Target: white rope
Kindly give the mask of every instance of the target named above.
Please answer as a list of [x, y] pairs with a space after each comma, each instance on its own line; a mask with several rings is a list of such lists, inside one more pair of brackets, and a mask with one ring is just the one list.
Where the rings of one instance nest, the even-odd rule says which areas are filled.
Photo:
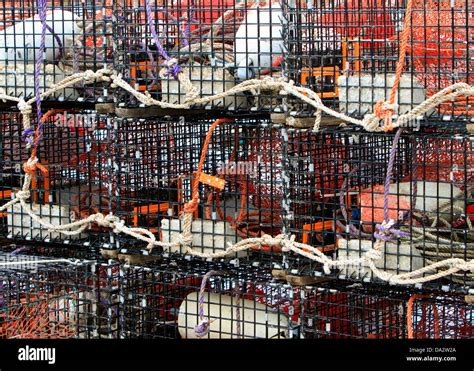
[[[61, 225], [54, 225], [45, 221], [35, 213], [26, 202], [30, 195], [31, 174], [27, 173], [22, 188], [11, 201], [0, 207], [1, 212], [19, 202], [28, 215], [35, 221], [49, 231], [53, 231], [69, 236], [78, 235], [88, 229], [94, 223], [102, 227], [111, 228], [116, 235], [122, 233], [147, 243], [147, 248], [151, 250], [157, 245], [165, 248], [184, 247], [186, 252], [191, 255], [204, 258], [221, 258], [262, 245], [281, 246], [282, 251], [290, 251], [322, 264], [325, 273], [329, 274], [331, 269], [359, 265], [368, 267], [378, 279], [396, 284], [413, 284], [431, 281], [462, 271], [474, 271], [474, 260], [466, 261], [462, 259], [451, 258], [428, 265], [420, 269], [405, 274], [391, 274], [376, 267], [375, 262], [382, 257], [381, 249], [384, 242], [378, 239], [374, 247], [359, 258], [349, 259], [331, 259], [315, 247], [295, 241], [295, 236], [280, 235], [275, 237], [267, 235], [257, 238], [248, 238], [231, 245], [225, 250], [213, 253], [203, 253], [192, 248], [192, 213], [183, 213], [183, 231], [171, 242], [157, 241], [153, 233], [144, 228], [126, 226], [124, 221], [112, 214], [106, 215], [99, 213], [93, 214], [84, 219]], [[79, 82], [91, 83], [95, 81], [109, 82], [113, 88], [119, 87], [130, 93], [139, 101], [149, 106], [158, 106], [162, 108], [188, 109], [195, 105], [203, 105], [228, 96], [254, 90], [268, 90], [277, 91], [281, 94], [289, 94], [316, 108], [314, 131], [319, 130], [323, 112], [338, 119], [363, 127], [367, 131], [382, 131], [382, 118], [370, 113], [362, 121], [325, 107], [318, 94], [307, 88], [294, 86], [293, 82], [269, 77], [245, 81], [224, 92], [201, 98], [186, 75], [181, 72], [178, 77], [186, 90], [186, 101], [181, 104], [162, 102], [152, 98], [148, 92], [140, 93], [133, 88], [118, 74], [106, 69], [95, 71], [90, 70], [72, 75], [40, 94], [42, 99]], [[445, 102], [450, 101], [460, 96], [474, 96], [474, 87], [464, 83], [457, 83], [443, 90], [424, 101], [407, 113], [401, 116], [393, 123], [393, 127], [401, 126]], [[23, 125], [25, 129], [30, 128], [30, 116], [35, 98], [25, 101], [16, 97], [0, 94], [0, 99], [10, 100], [18, 103], [18, 107], [23, 115]], [[393, 110], [397, 106], [384, 103], [382, 108]], [[37, 159], [30, 159], [27, 165], [31, 167], [35, 166]], [[58, 259], [49, 262], [62, 262], [68, 260]]]

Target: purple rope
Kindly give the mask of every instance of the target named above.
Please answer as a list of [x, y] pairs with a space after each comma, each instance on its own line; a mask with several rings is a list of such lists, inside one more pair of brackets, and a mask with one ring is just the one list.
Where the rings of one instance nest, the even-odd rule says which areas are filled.
[[[150, 0], [145, 0], [145, 5], [147, 17], [148, 24], [149, 28], [154, 40], [159, 53], [167, 61], [171, 61], [169, 56], [162, 46], [159, 40], [159, 37], [156, 30], [155, 26], [151, 7]], [[178, 80], [178, 75], [181, 71], [181, 67], [176, 63], [171, 64], [173, 65], [168, 65], [168, 69], [165, 75], [167, 77], [171, 76]]]
[[[393, 174], [393, 170], [398, 147], [399, 141], [404, 128], [399, 128], [394, 137], [390, 151], [385, 182], [384, 197], [384, 219], [387, 224], [390, 220], [388, 213], [389, 206], [388, 203], [389, 193], [389, 189], [391, 182]], [[410, 233], [405, 232], [395, 229], [393, 225], [389, 226], [378, 224], [376, 226], [376, 231], [373, 236], [377, 239], [385, 241], [390, 241], [402, 236], [406, 236]]]
[[47, 26], [46, 23], [46, 16], [47, 0], [37, 0], [38, 12], [42, 24], [41, 41], [39, 52], [36, 58], [35, 68], [34, 85], [35, 92], [36, 98], [37, 118], [38, 126], [38, 136], [37, 134], [38, 142], [36, 143], [36, 147], [41, 139], [42, 131], [42, 120], [41, 101], [40, 80], [41, 68], [43, 64]]
[[204, 296], [205, 292], [206, 284], [209, 278], [213, 275], [219, 273], [215, 271], [210, 271], [204, 275], [201, 283], [198, 302], [199, 308], [198, 314], [200, 320], [198, 324], [194, 327], [195, 335], [200, 338], [208, 335], [209, 331], [210, 321], [208, 318], [204, 318]]
[[23, 141], [25, 141], [31, 145], [33, 144], [34, 140], [34, 128], [33, 130], [30, 126], [29, 128], [25, 129], [22, 131], [22, 135], [21, 137]]
[[15, 249], [15, 250], [11, 252], [11, 255], [14, 256], [18, 255], [20, 253], [28, 251], [32, 249], [34, 247], [30, 246], [22, 246]]
[[190, 30], [191, 24], [194, 20], [194, 2], [191, 2], [191, 4], [189, 8], [188, 19], [187, 24], [184, 31], [184, 43], [185, 47], [189, 46], [190, 40]]

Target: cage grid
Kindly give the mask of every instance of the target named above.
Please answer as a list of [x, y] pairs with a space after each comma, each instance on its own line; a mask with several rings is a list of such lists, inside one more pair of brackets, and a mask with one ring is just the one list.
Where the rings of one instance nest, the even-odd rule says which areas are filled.
[[[96, 212], [109, 213], [111, 199], [112, 167], [110, 155], [113, 151], [112, 140], [112, 121], [110, 117], [102, 116], [93, 111], [55, 111], [47, 117], [43, 125], [42, 139], [37, 149], [37, 158], [46, 167], [46, 172], [38, 172], [32, 180], [29, 204], [33, 211], [52, 224], [65, 224]], [[5, 211], [2, 216], [3, 235], [13, 240], [71, 244], [89, 246], [110, 243], [109, 232], [94, 227], [82, 235], [67, 237], [57, 232], [48, 231], [30, 218], [18, 203]], [[21, 118], [19, 113], [2, 113], [2, 153], [1, 164], [3, 201], [8, 201], [16, 191], [21, 189], [24, 177], [23, 165], [30, 155], [29, 150], [25, 148]]]
[[[406, 0], [370, 0], [356, 1], [350, 0], [330, 1], [284, 0], [283, 13], [287, 18], [285, 25], [285, 41], [286, 45], [285, 64], [288, 77], [297, 83], [316, 91], [326, 104], [353, 117], [362, 117], [373, 110], [374, 105], [380, 100], [388, 100], [394, 80], [406, 7]], [[425, 2], [416, 0], [413, 5], [406, 63], [400, 81], [397, 98], [398, 114], [403, 114], [437, 92], [457, 82], [463, 82], [472, 85], [472, 54], [474, 50], [474, 27], [471, 0], [432, 0]], [[453, 102], [444, 104], [425, 115], [428, 120], [437, 122], [444, 117], [469, 119], [472, 114], [472, 99], [461, 98]], [[311, 112], [311, 107], [296, 103], [288, 105], [301, 114]]]
[[[77, 120], [89, 117], [83, 112], [78, 117], [64, 112], [51, 117], [45, 125], [43, 141], [38, 149], [39, 160], [48, 167], [48, 174], [36, 174], [31, 201], [35, 211], [55, 223], [82, 219], [98, 212], [117, 215], [128, 226], [149, 229], [159, 241], [172, 242], [183, 229], [182, 214], [196, 184], [198, 192], [198, 204], [191, 227], [193, 249], [207, 253], [218, 253], [243, 239], [268, 235], [294, 236], [295, 241], [312, 245], [328, 256], [349, 259], [358, 258], [374, 246], [378, 225], [384, 221], [384, 186], [394, 133], [369, 133], [353, 128], [325, 128], [316, 133], [311, 130], [288, 128], [264, 119], [238, 119], [221, 123], [209, 137], [209, 144], [199, 179], [197, 171], [204, 144], [214, 121], [206, 119], [169, 118], [149, 119], [115, 118], [90, 113], [92, 125], [80, 126]], [[448, 258], [472, 259], [472, 216], [473, 212], [472, 177], [472, 134], [427, 130], [402, 134], [394, 158], [394, 170], [389, 188], [387, 216], [397, 222], [396, 228], [405, 233], [401, 238], [385, 242], [377, 267], [390, 273], [405, 273]], [[18, 240], [31, 240], [43, 243], [65, 243], [73, 246], [98, 247], [148, 255], [145, 242], [95, 225], [72, 239], [40, 227], [15, 205], [2, 219], [3, 235]], [[256, 243], [251, 249], [227, 256], [287, 270], [293, 274], [314, 276], [322, 273], [321, 265], [292, 252], [282, 252], [280, 247]], [[14, 171], [27, 159], [27, 153], [15, 150], [20, 142], [18, 122], [9, 116], [9, 124], [4, 126], [3, 149], [5, 156], [2, 187], [9, 193], [19, 188], [22, 175]], [[451, 285], [452, 289], [469, 290], [472, 285], [472, 273], [455, 273], [428, 286]], [[352, 266], [332, 272], [335, 276], [360, 281], [374, 281], [373, 273], [366, 267]], [[155, 247], [153, 255], [187, 254], [183, 247], [175, 246], [164, 249]]]
[[[287, 285], [273, 284], [269, 283], [271, 276], [270, 271], [248, 266], [236, 267], [222, 262], [210, 264], [177, 260], [174, 265], [165, 260], [158, 265], [147, 267], [123, 267], [123, 284], [121, 291], [123, 307], [122, 312], [122, 337], [167, 338], [204, 338], [215, 339], [234, 338], [286, 338], [290, 336], [289, 307], [293, 308], [292, 298], [292, 289]], [[195, 328], [205, 317], [210, 323], [209, 331], [203, 335]], [[202, 317], [200, 313], [200, 300], [202, 300]], [[208, 272], [215, 272], [208, 279]], [[200, 298], [203, 281], [204, 289]]]
[[[159, 0], [151, 1], [148, 10], [145, 1], [120, 0], [116, 4], [115, 14], [117, 22], [115, 31], [117, 50], [116, 67], [130, 84], [140, 91], [147, 91], [154, 97], [169, 103], [183, 103], [186, 98], [186, 89], [174, 76], [167, 73], [167, 66], [175, 60], [183, 74], [188, 77], [202, 97], [213, 95], [227, 91], [240, 82], [250, 79], [268, 76], [281, 77], [283, 73], [283, 18], [281, 5], [278, 1], [230, 0], [165, 1]], [[251, 109], [261, 112], [274, 110], [281, 100], [276, 93], [268, 91], [233, 94], [197, 108], [204, 108], [216, 111], [247, 111]], [[131, 96], [118, 93], [119, 105], [128, 106], [139, 104]]]
[[439, 293], [424, 294], [416, 291], [382, 287], [375, 285], [353, 286], [330, 283], [325, 285], [306, 288], [303, 293], [301, 307], [301, 334], [303, 338], [378, 339], [466, 339], [473, 337], [473, 305], [469, 298], [462, 295]]
[[[244, 264], [237, 266], [223, 262], [203, 262], [179, 259], [173, 260], [166, 259], [148, 266], [123, 266], [122, 273], [121, 302], [122, 338], [136, 337], [185, 339], [190, 338], [218, 339], [229, 338], [278, 338], [399, 339], [414, 338], [465, 339], [473, 337], [473, 305], [469, 296], [438, 291], [430, 293], [411, 289], [352, 283], [335, 279], [308, 286], [293, 286], [272, 276], [270, 269]], [[205, 320], [210, 328], [203, 332], [201, 326]]]
[[[112, 1], [108, 0], [90, 1], [66, 0], [47, 0], [46, 5], [46, 28], [44, 62], [40, 69], [39, 78], [40, 90], [44, 91], [65, 78], [75, 73], [105, 68], [113, 65], [113, 42]], [[34, 0], [3, 0], [0, 15], [0, 86], [5, 93], [25, 99], [35, 96], [35, 66], [41, 45], [42, 25], [39, 15], [38, 3]], [[104, 102], [112, 99], [110, 90], [98, 83], [79, 84], [62, 90], [48, 99], [53, 102]]]
[[118, 284], [118, 270], [111, 265], [99, 264], [85, 260], [49, 259], [45, 257], [1, 252], [0, 259], [0, 339], [31, 339], [110, 338], [117, 337], [117, 317], [111, 314], [119, 311], [115, 291]]
[[[403, 133], [394, 154], [394, 168], [389, 187], [387, 215], [396, 222], [395, 228], [406, 233], [400, 238], [385, 242], [382, 251], [382, 258], [375, 263], [378, 268], [394, 274], [406, 273], [448, 258], [460, 258], [468, 261], [472, 259], [472, 148], [472, 135], [438, 131]], [[296, 133], [289, 136], [289, 145], [303, 144], [310, 147], [315, 142], [319, 148], [316, 159], [309, 159], [310, 163], [317, 160], [319, 164], [309, 176], [313, 179], [328, 179], [310, 190], [318, 192], [318, 198], [313, 198], [303, 191], [308, 185], [307, 181], [294, 182], [295, 188], [290, 191], [287, 202], [294, 223], [289, 225], [288, 233], [295, 235], [297, 240], [316, 244], [322, 249], [331, 248], [333, 256], [344, 259], [358, 258], [374, 247], [377, 228], [384, 220], [384, 195], [387, 167], [395, 134], [381, 133], [374, 134], [351, 128], [341, 129], [328, 128], [317, 133], [292, 129]], [[445, 286], [466, 291], [472, 288], [472, 275], [468, 272], [460, 272], [425, 286]], [[353, 265], [333, 272], [341, 278], [360, 281], [377, 281], [369, 268]], [[317, 273], [322, 268], [303, 257], [295, 257], [290, 270]], [[308, 170], [304, 167], [288, 166], [287, 174], [290, 179], [307, 176]]]
[[[9, 339], [62, 338], [94, 338], [235, 339], [261, 338], [284, 339], [308, 338], [369, 339], [468, 339], [474, 336], [472, 296], [438, 291], [429, 293], [411, 289], [352, 283], [334, 279], [307, 286], [295, 286], [274, 278], [270, 269], [246, 264], [237, 265], [226, 262], [209, 262], [179, 258], [167, 258], [145, 265], [133, 265], [77, 259], [55, 259], [20, 253], [2, 252], [0, 256], [0, 338]], [[210, 326], [203, 330], [203, 323]]]

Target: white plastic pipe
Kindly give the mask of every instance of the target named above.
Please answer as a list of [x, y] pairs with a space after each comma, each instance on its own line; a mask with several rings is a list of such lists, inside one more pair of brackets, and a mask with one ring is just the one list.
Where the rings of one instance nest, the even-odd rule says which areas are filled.
[[[285, 314], [263, 304], [250, 300], [241, 298], [237, 305], [237, 298], [229, 295], [205, 292], [204, 297], [204, 318], [210, 320], [209, 333], [204, 338], [234, 339], [241, 338], [281, 338], [286, 336], [289, 324]], [[182, 338], [197, 338], [194, 328], [200, 322], [199, 311], [199, 292], [193, 292], [188, 295], [182, 303], [179, 309], [178, 324], [180, 334]], [[240, 307], [240, 336], [238, 335], [237, 326], [237, 312], [238, 304]]]

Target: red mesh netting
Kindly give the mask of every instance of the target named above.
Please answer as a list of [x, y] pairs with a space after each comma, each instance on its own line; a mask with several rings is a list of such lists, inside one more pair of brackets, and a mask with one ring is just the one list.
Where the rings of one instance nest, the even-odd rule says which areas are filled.
[[15, 339], [62, 339], [75, 337], [77, 333], [77, 303], [73, 296], [56, 297], [54, 298], [43, 295], [29, 294], [28, 296], [21, 299], [16, 303], [11, 303], [0, 312], [0, 338]]
[[[470, 7], [467, 0], [454, 0], [454, 7], [451, 7], [451, 0], [415, 0], [412, 19], [412, 28], [411, 49], [409, 47], [417, 77], [427, 88], [427, 95], [430, 96], [454, 83], [463, 82], [474, 85], [474, 27], [474, 13], [467, 11]], [[466, 98], [460, 98], [455, 109], [456, 113], [466, 113]], [[440, 110], [449, 109], [448, 105], [440, 106]], [[469, 109], [469, 113], [473, 113], [473, 109]], [[474, 103], [471, 98], [470, 103]]]

